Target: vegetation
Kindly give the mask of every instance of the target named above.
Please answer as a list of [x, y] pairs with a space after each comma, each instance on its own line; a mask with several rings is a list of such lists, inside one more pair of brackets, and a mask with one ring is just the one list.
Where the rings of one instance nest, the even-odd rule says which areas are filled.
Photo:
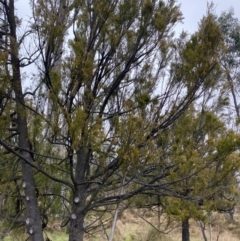
[[[176, 221], [172, 222], [169, 228], [169, 232], [161, 233], [157, 230], [152, 227], [144, 220], [132, 212], [126, 211], [119, 219], [117, 223], [115, 235], [114, 240], [118, 241], [122, 240], [127, 241], [170, 241], [176, 241], [181, 240], [181, 223]], [[235, 222], [231, 222], [225, 214], [213, 213], [211, 217], [211, 229], [208, 221], [206, 221], [205, 234], [208, 240], [210, 240], [210, 234], [213, 240], [217, 240], [235, 241], [239, 240], [240, 231], [239, 226], [239, 213], [236, 213]], [[65, 230], [59, 231], [58, 227], [56, 222], [53, 226], [46, 229], [45, 236], [52, 240], [59, 241], [65, 241], [69, 238]], [[190, 232], [192, 241], [200, 241], [204, 240], [199, 223], [192, 220], [190, 222]], [[102, 241], [107, 239], [104, 232], [99, 232], [92, 235], [85, 234], [85, 240], [90, 241], [94, 241], [98, 240]], [[17, 240], [21, 241], [26, 240], [26, 236], [16, 231], [4, 239], [4, 241], [12, 241]], [[145, 216], [146, 220], [154, 224], [158, 223], [158, 219], [153, 212], [148, 210]], [[163, 214], [161, 218], [161, 225], [164, 225], [166, 219]], [[145, 212], [141, 210], [139, 213]]]
[[[170, 190], [171, 194], [167, 197], [162, 198], [162, 204], [168, 214], [182, 221], [182, 240], [186, 241], [190, 240], [189, 225], [189, 220], [192, 218], [196, 220], [204, 222], [207, 216], [206, 213], [210, 213], [217, 210], [223, 212], [227, 212], [232, 210], [236, 204], [238, 196], [237, 181], [235, 177], [235, 173], [240, 164], [238, 155], [234, 153], [239, 144], [239, 136], [232, 132], [224, 129], [224, 123], [219, 121], [213, 113], [204, 111], [195, 116], [195, 112], [191, 107], [172, 127], [170, 133], [166, 132], [166, 138], [172, 139], [168, 142], [168, 150], [170, 158], [180, 169], [176, 172], [170, 174], [168, 178], [173, 182], [177, 181]], [[181, 176], [186, 178], [181, 180]]]
[[[163, 211], [168, 222], [182, 221], [182, 241], [190, 241], [189, 220], [194, 219], [204, 224], [206, 217], [214, 211], [231, 211], [236, 204], [238, 195], [236, 174], [239, 170], [239, 157], [240, 137], [237, 129], [238, 119], [237, 78], [239, 39], [239, 25], [232, 12], [223, 13], [219, 19], [213, 14], [211, 5], [199, 25], [199, 29], [191, 36], [184, 32], [176, 38], [173, 27], [183, 18], [176, 0], [157, 1], [151, 0], [87, 0], [31, 0], [29, 6], [32, 10], [31, 22], [25, 26], [17, 16], [14, 0], [0, 0], [0, 129], [2, 134], [0, 138], [0, 165], [2, 173], [0, 180], [0, 219], [6, 230], [21, 230], [25, 227], [27, 237], [32, 241], [56, 239], [44, 231], [51, 223], [60, 222], [59, 227], [69, 230], [66, 235], [69, 241], [83, 241], [85, 232], [90, 236], [101, 229], [109, 241], [113, 240], [117, 220], [125, 209], [147, 208], [158, 207], [157, 216]], [[234, 115], [228, 112], [233, 101], [237, 122], [227, 122]], [[33, 75], [24, 76], [25, 69], [33, 68]], [[9, 232], [2, 232], [3, 239]]]

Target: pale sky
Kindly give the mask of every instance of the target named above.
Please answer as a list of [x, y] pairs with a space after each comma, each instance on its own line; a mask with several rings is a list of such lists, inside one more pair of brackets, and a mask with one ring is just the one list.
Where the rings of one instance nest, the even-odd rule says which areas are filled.
[[[203, 15], [206, 13], [207, 5], [207, 3], [212, 1], [202, 0], [178, 0], [178, 1], [181, 5], [181, 10], [183, 14], [184, 18], [184, 23], [183, 25], [179, 24], [178, 25], [177, 27], [180, 31], [184, 29], [186, 31], [190, 33], [194, 33], [198, 28], [198, 24]], [[240, 0], [213, 0], [215, 12], [218, 16], [224, 11], [229, 10], [232, 6], [234, 10], [234, 16], [238, 18], [240, 21]]]
[[[207, 3], [211, 1], [209, 0], [178, 0], [178, 3], [182, 4], [181, 5], [181, 11], [183, 12], [184, 20], [184, 24], [178, 24], [177, 29], [180, 33], [183, 29], [188, 32], [191, 33], [195, 32], [198, 28], [198, 24], [203, 15], [206, 13]], [[234, 8], [235, 16], [236, 17], [240, 19], [240, 0], [213, 0], [212, 2], [214, 3], [215, 7], [215, 11], [217, 15], [220, 15], [222, 11], [229, 10], [231, 6], [232, 7]], [[26, 15], [30, 16], [31, 15], [29, 7], [29, 0], [20, 0], [16, 1], [16, 7], [18, 10], [18, 14], [22, 17], [26, 17]]]

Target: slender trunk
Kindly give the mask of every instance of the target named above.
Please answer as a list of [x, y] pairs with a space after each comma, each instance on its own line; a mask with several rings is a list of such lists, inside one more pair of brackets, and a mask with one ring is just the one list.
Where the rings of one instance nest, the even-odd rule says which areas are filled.
[[203, 221], [199, 221], [200, 226], [201, 230], [204, 240], [204, 241], [208, 241], [207, 238], [205, 231], [205, 225]]
[[160, 198], [158, 195], [158, 229], [160, 229], [161, 219], [161, 213], [160, 202]]
[[227, 78], [230, 85], [231, 92], [233, 99], [233, 101], [236, 113], [238, 118], [240, 117], [239, 108], [237, 100], [237, 97], [235, 93], [233, 81], [229, 73], [228, 74]]
[[236, 221], [234, 219], [234, 209], [229, 212], [230, 221], [232, 222]]
[[212, 241], [212, 224], [211, 213], [209, 213], [209, 233], [210, 241]]
[[189, 227], [190, 229], [189, 222], [189, 218], [185, 218], [187, 219], [182, 220], [182, 241], [190, 241], [190, 236]]
[[[119, 209], [120, 201], [117, 205], [117, 208], [116, 208], [113, 221], [110, 235], [109, 240], [110, 241], [114, 240], [113, 239], [116, 225], [119, 211]], [[120, 190], [119, 195], [122, 195], [124, 190], [125, 176], [122, 181]]]
[[114, 215], [114, 217], [112, 225], [110, 234], [109, 239], [109, 241], [112, 241], [114, 236], [115, 229], [117, 221], [119, 209], [119, 204], [118, 202]]
[[24, 107], [25, 103], [22, 88], [20, 69], [20, 64], [18, 56], [18, 47], [16, 32], [16, 20], [15, 15], [14, 0], [9, 0], [9, 4], [5, 7], [10, 30], [10, 53], [12, 73], [12, 89], [14, 90], [16, 102], [17, 125], [18, 133], [18, 145], [20, 152], [24, 159], [20, 160], [21, 165], [22, 169], [22, 179], [24, 192], [25, 196], [26, 212], [26, 230], [30, 237], [30, 241], [43, 241], [43, 236], [41, 220], [38, 204], [34, 179], [32, 167], [27, 163], [32, 161], [30, 153], [30, 143], [28, 137], [28, 131], [27, 126], [26, 113]]

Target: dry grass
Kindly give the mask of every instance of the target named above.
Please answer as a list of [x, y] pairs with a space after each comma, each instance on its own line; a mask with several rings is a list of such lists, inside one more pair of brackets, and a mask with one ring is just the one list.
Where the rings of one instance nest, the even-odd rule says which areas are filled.
[[[114, 241], [181, 241], [181, 232], [180, 223], [174, 222], [173, 221], [173, 225], [168, 227], [168, 231], [172, 228], [174, 229], [167, 234], [160, 233], [149, 224], [150, 223], [154, 224], [157, 228], [158, 223], [158, 219], [152, 212], [148, 212], [144, 213], [144, 220], [135, 214], [140, 212], [138, 210], [136, 213], [129, 211], [127, 211], [122, 214], [120, 219], [117, 221], [117, 225], [115, 234]], [[240, 241], [240, 227], [238, 219], [240, 219], [240, 215], [237, 215], [235, 221], [233, 222], [230, 221], [225, 214], [217, 214], [217, 213], [212, 216], [212, 224], [211, 228], [213, 241]], [[202, 234], [199, 224], [195, 221], [191, 221], [191, 227], [190, 231], [191, 235], [191, 241], [200, 241], [204, 240]], [[210, 241], [210, 226], [206, 226], [205, 234]], [[100, 236], [96, 240], [107, 240]], [[162, 224], [163, 225], [166, 218], [162, 217]]]
[[[176, 222], [172, 222], [170, 226], [166, 226], [166, 217], [162, 216], [160, 220], [161, 222], [160, 228], [165, 229], [168, 227], [169, 234], [165, 234], [161, 233], [152, 227], [150, 223], [157, 227], [158, 225], [158, 219], [154, 213], [150, 211], [146, 210], [139, 210], [133, 211], [126, 211], [122, 214], [117, 222], [117, 225], [115, 231], [114, 241], [181, 241], [181, 232], [180, 223]], [[225, 214], [220, 214], [216, 213], [211, 217], [212, 223], [211, 230], [212, 228], [212, 241], [217, 241], [217, 236], [219, 241], [240, 241], [240, 214], [236, 215], [235, 219], [236, 220], [232, 222]], [[56, 241], [68, 241], [68, 235], [53, 226], [48, 230], [47, 235], [51, 240]], [[192, 220], [190, 232], [191, 232], [191, 241], [204, 241], [200, 227], [198, 223]], [[102, 241], [107, 240], [103, 232], [96, 234], [96, 237], [90, 236], [86, 236], [85, 241]], [[24, 240], [27, 238], [22, 234], [16, 234], [15, 233], [3, 240], [7, 241]], [[210, 231], [210, 227], [206, 226], [205, 232], [209, 241]], [[107, 231], [109, 233], [110, 231], [110, 227]], [[142, 215], [144, 219], [140, 217]]]

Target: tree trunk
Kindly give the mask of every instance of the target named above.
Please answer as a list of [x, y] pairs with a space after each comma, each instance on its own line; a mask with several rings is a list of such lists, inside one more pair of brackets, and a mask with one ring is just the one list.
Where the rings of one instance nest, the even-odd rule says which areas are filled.
[[189, 222], [189, 218], [185, 218], [187, 219], [182, 220], [182, 241], [190, 241], [190, 236], [189, 227], [190, 229]]
[[18, 55], [18, 51], [19, 45], [17, 41], [16, 30], [16, 20], [15, 13], [14, 0], [9, 0], [8, 6], [4, 5], [10, 30], [10, 54], [12, 74], [12, 89], [14, 90], [16, 102], [17, 125], [18, 135], [18, 146], [20, 153], [23, 157], [20, 161], [22, 169], [22, 185], [24, 192], [25, 196], [26, 212], [26, 230], [29, 235], [31, 241], [43, 241], [43, 237], [42, 226], [35, 185], [32, 167], [29, 164], [33, 161], [30, 154], [30, 143], [28, 137], [28, 133], [26, 116], [27, 116], [25, 108], [22, 106], [25, 106], [24, 95], [22, 90], [22, 86], [20, 70], [20, 63]]
[[[117, 205], [115, 212], [113, 221], [110, 234], [109, 241], [112, 241], [114, 237], [115, 228], [117, 223], [117, 221], [119, 210], [120, 206], [119, 208], [120, 203], [120, 201]], [[121, 186], [119, 193], [119, 195], [122, 195], [124, 191], [124, 187], [125, 179], [126, 176], [125, 175], [122, 181]]]
[[[23, 160], [21, 160], [22, 172], [22, 184], [24, 191], [25, 196], [26, 212], [27, 216], [26, 221], [26, 230], [30, 237], [30, 241], [43, 241], [42, 224], [38, 204], [36, 192], [36, 188], [34, 180], [33, 171], [31, 166]], [[19, 120], [18, 128], [19, 132], [19, 146], [21, 155], [27, 160], [31, 161], [31, 157], [29, 153], [24, 150], [30, 150], [27, 137], [27, 124], [25, 119], [20, 117]]]
[[199, 221], [200, 227], [203, 235], [204, 241], [208, 241], [207, 238], [205, 231], [205, 223], [203, 221]]
[[231, 95], [232, 93], [233, 101], [234, 105], [237, 116], [238, 119], [240, 116], [238, 103], [237, 101], [238, 99], [235, 93], [235, 91], [233, 81], [230, 74], [228, 72], [227, 77], [227, 79], [230, 85]]
[[209, 233], [210, 241], [212, 241], [212, 225], [211, 212], [209, 214]]
[[72, 207], [72, 211], [70, 223], [69, 230], [69, 241], [83, 241], [84, 235], [84, 214], [79, 209], [78, 211], [78, 206], [75, 204], [73, 204]]
[[73, 179], [75, 188], [74, 193], [72, 205], [72, 210], [69, 229], [69, 241], [83, 241], [84, 233], [84, 218], [86, 211], [86, 201], [87, 197], [86, 182], [87, 184], [86, 176], [88, 175], [89, 163], [88, 163], [90, 156], [90, 150], [85, 147], [82, 146], [77, 152], [77, 162], [75, 170], [75, 174]]

